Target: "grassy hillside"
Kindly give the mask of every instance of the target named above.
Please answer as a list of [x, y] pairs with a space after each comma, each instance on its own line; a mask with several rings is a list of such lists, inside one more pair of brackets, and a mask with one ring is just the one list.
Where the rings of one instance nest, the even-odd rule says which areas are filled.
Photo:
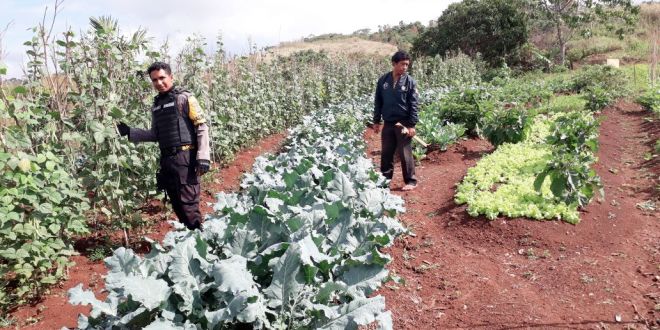
[[[642, 3], [640, 7], [639, 21], [633, 33], [626, 35], [624, 39], [619, 39], [612, 30], [616, 30], [616, 26], [609, 30], [604, 26], [597, 26], [593, 28], [593, 35], [589, 38], [577, 36], [567, 43], [567, 58], [571, 63], [588, 64], [603, 64], [607, 58], [619, 58], [623, 64], [645, 62], [651, 62], [653, 41], [657, 42], [660, 26], [660, 3]], [[551, 58], [555, 48], [554, 41], [554, 31], [550, 29], [540, 29], [536, 26], [529, 40], [538, 48], [544, 50]]]
[[[640, 7], [639, 21], [634, 31], [623, 39], [619, 39], [613, 31], [619, 27], [591, 26], [592, 34], [589, 38], [576, 35], [567, 43], [567, 59], [574, 64], [603, 64], [607, 58], [620, 58], [622, 64], [646, 62], [651, 62], [653, 41], [657, 42], [660, 32], [660, 3], [642, 3]], [[334, 33], [311, 37], [299, 42], [291, 42], [283, 43], [279, 46], [268, 49], [268, 53], [272, 55], [285, 55], [304, 50], [324, 50], [330, 53], [349, 53], [353, 52], [374, 53], [386, 56], [396, 51], [397, 47], [405, 49], [420, 32], [424, 31], [427, 27], [418, 22], [407, 24], [402, 22], [397, 26], [383, 26], [376, 32], [371, 32], [367, 29], [356, 31], [350, 35], [345, 35]], [[529, 25], [530, 33], [529, 42], [542, 54], [548, 58], [552, 59], [556, 57], [559, 51], [557, 46], [554, 27], [545, 20], [531, 19]]]
[[361, 39], [357, 37], [345, 37], [339, 36], [335, 38], [320, 40], [316, 40], [308, 42], [301, 41], [297, 42], [288, 42], [282, 43], [278, 46], [267, 49], [267, 56], [286, 56], [298, 52], [307, 50], [320, 51], [324, 51], [330, 54], [344, 54], [359, 53], [380, 55], [386, 57], [391, 56], [398, 48], [391, 44], [380, 42]]

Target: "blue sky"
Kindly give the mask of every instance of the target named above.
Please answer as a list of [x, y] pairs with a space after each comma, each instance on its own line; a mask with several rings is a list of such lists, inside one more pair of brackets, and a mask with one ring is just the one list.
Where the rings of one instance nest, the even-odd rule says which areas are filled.
[[[190, 0], [186, 1], [162, 0], [63, 0], [55, 25], [55, 31], [63, 31], [68, 25], [76, 32], [89, 28], [89, 17], [110, 16], [118, 20], [121, 31], [125, 34], [130, 34], [140, 28], [146, 28], [155, 45], [159, 46], [164, 40], [168, 39], [173, 52], [179, 50], [187, 37], [197, 34], [207, 38], [209, 45], [214, 45], [217, 34], [222, 33], [226, 50], [232, 54], [243, 54], [249, 51], [249, 39], [259, 47], [274, 45], [284, 41], [298, 40], [303, 37], [328, 33], [349, 33], [362, 28], [377, 30], [379, 25], [396, 25], [399, 21], [410, 22], [419, 21], [426, 24], [433, 19], [437, 19], [445, 8], [455, 0], [355, 0], [313, 1], [291, 0], [220, 0], [216, 1]], [[51, 15], [56, 0], [0, 0], [0, 32], [9, 24], [3, 38], [4, 62], [9, 68], [9, 77], [21, 76], [25, 49], [22, 44], [33, 36], [30, 30], [42, 20], [45, 7]]]

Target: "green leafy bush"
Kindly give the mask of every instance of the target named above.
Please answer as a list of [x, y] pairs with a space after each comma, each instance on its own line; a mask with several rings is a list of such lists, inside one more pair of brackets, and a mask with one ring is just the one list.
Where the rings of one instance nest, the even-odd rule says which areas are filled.
[[582, 92], [582, 96], [587, 102], [585, 106], [586, 109], [592, 111], [598, 111], [611, 104], [614, 100], [614, 95], [613, 93], [598, 85], [586, 87]]
[[504, 143], [517, 143], [523, 141], [529, 134], [533, 121], [533, 114], [521, 106], [512, 106], [510, 107], [499, 107], [485, 113], [482, 119], [482, 130], [483, 134], [494, 146], [498, 146]]
[[13, 154], [0, 151], [0, 250], [0, 281], [2, 288], [0, 292], [0, 310], [4, 311], [13, 306], [39, 296], [47, 286], [55, 283], [65, 275], [65, 270], [70, 264], [68, 257], [74, 253], [71, 240], [71, 236], [88, 233], [84, 215], [89, 207], [78, 181], [72, 177], [60, 158], [50, 152], [32, 155], [21, 152]]
[[519, 47], [526, 42], [528, 33], [527, 24], [527, 17], [521, 9], [522, 2], [494, 0], [467, 0], [449, 5], [438, 19], [436, 24], [425, 30], [413, 43], [412, 52], [421, 55], [439, 55], [443, 56], [450, 51], [462, 51], [471, 56], [481, 55], [492, 66], [499, 66], [513, 55]]
[[628, 87], [628, 80], [624, 74], [619, 69], [606, 65], [595, 65], [591, 66], [586, 66], [580, 69], [580, 71], [572, 77], [568, 86], [572, 92], [579, 93], [591, 87], [598, 86], [612, 93], [615, 98], [626, 94]]
[[419, 116], [419, 121], [416, 127], [417, 132], [425, 142], [440, 150], [446, 150], [448, 146], [456, 142], [461, 137], [464, 135], [466, 130], [463, 124], [446, 123], [438, 116], [434, 113], [430, 111], [422, 111]]
[[490, 91], [495, 99], [504, 104], [518, 104], [527, 107], [536, 107], [548, 101], [554, 95], [550, 87], [547, 82], [531, 79], [524, 78], [507, 80], [503, 85], [495, 85]]
[[484, 90], [480, 88], [467, 88], [463, 90], [457, 90], [449, 92], [436, 102], [426, 105], [424, 111], [435, 114], [443, 121], [464, 125], [467, 131], [471, 134], [476, 135], [482, 114], [486, 111], [491, 110], [494, 106], [489, 94]]
[[432, 88], [463, 88], [469, 86], [473, 86], [481, 82], [481, 76], [484, 69], [484, 64], [478, 60], [474, 60], [462, 53], [456, 53], [449, 56], [443, 56], [423, 57], [415, 59], [410, 69], [412, 75], [419, 84], [422, 91]]
[[647, 92], [637, 98], [637, 102], [643, 106], [648, 110], [653, 112], [657, 115], [660, 115], [660, 88], [656, 87], [647, 91]]
[[580, 111], [584, 109], [586, 104], [586, 100], [582, 97], [578, 95], [560, 95], [551, 98], [548, 102], [543, 104], [537, 108], [538, 113], [546, 113], [550, 114], [554, 113], [565, 112]]
[[545, 170], [539, 174], [534, 185], [538, 191], [548, 176], [551, 182], [550, 186], [554, 196], [568, 204], [576, 205], [582, 207], [588, 204], [597, 191], [602, 192], [602, 182], [591, 166], [596, 160], [595, 153], [598, 148], [598, 133], [599, 121], [589, 113], [581, 112], [564, 113], [555, 120], [551, 128], [551, 133], [546, 142], [551, 146], [552, 156]]

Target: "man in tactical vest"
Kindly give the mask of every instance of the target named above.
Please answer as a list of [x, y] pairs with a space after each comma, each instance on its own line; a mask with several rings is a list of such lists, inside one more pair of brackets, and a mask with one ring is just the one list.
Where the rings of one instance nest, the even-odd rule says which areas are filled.
[[166, 63], [160, 62], [155, 62], [147, 69], [153, 86], [159, 93], [154, 99], [152, 111], [152, 125], [150, 130], [131, 128], [124, 123], [116, 125], [121, 136], [127, 136], [131, 142], [158, 142], [161, 151], [160, 164], [160, 171], [157, 176], [158, 188], [166, 191], [169, 196], [178, 219], [189, 229], [201, 229], [202, 218], [199, 207], [200, 191], [199, 177], [208, 171], [210, 166], [209, 137], [209, 130], [198, 102], [191, 93], [179, 87], [174, 85], [170, 66]]

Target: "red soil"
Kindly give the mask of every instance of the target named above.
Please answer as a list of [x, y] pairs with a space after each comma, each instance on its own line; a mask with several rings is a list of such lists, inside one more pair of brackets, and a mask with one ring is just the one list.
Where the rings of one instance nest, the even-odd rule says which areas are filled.
[[[405, 284], [388, 283], [378, 292], [386, 297], [387, 307], [393, 312], [394, 329], [524, 329], [528, 328], [595, 329], [624, 328], [643, 329], [660, 326], [660, 312], [656, 307], [660, 300], [660, 220], [657, 212], [643, 212], [636, 204], [653, 199], [658, 206], [658, 190], [660, 167], [658, 160], [645, 161], [644, 157], [658, 138], [660, 125], [644, 120], [652, 115], [635, 104], [621, 102], [603, 111], [604, 121], [601, 126], [599, 161], [595, 167], [605, 186], [605, 200], [592, 202], [581, 214], [581, 223], [574, 225], [559, 221], [540, 221], [500, 218], [493, 221], [468, 216], [464, 206], [457, 206], [453, 201], [455, 186], [482, 155], [493, 150], [489, 143], [479, 140], [465, 140], [443, 153], [433, 153], [416, 169], [420, 183], [417, 189], [411, 192], [393, 191], [405, 199], [408, 212], [400, 218], [416, 235], [401, 238], [387, 252], [395, 259], [388, 269], [405, 279]], [[367, 132], [370, 154], [375, 155], [380, 147], [379, 137]], [[402, 186], [401, 178], [396, 173], [393, 188]]]

